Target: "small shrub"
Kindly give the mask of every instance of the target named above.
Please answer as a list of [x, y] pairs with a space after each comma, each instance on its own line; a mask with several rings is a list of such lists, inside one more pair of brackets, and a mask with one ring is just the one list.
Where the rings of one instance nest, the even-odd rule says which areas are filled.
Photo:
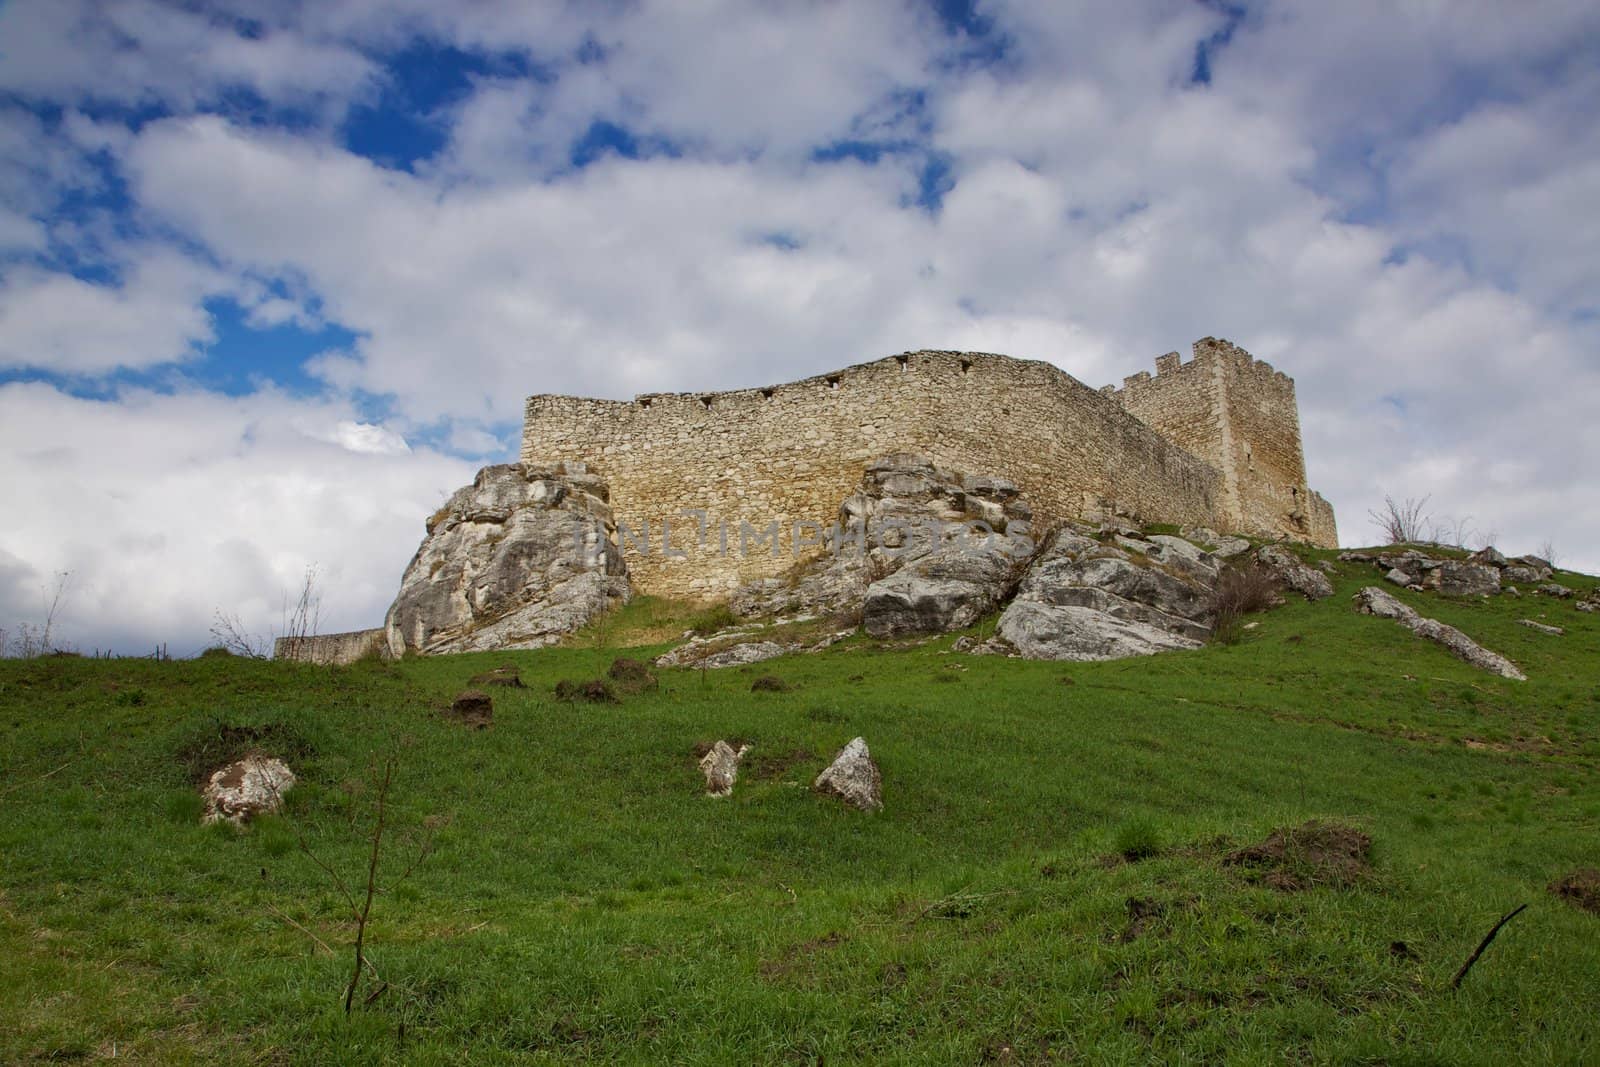
[[1114, 841], [1116, 852], [1132, 863], [1158, 854], [1161, 850], [1160, 835], [1154, 824], [1146, 819], [1136, 819], [1125, 823], [1117, 829]]
[[719, 604], [700, 611], [693, 617], [688, 628], [696, 634], [708, 635], [738, 624], [740, 620], [727, 604]]
[[1266, 569], [1252, 565], [1230, 565], [1220, 573], [1212, 599], [1213, 627], [1213, 639], [1225, 644], [1235, 643], [1239, 638], [1240, 620], [1244, 615], [1264, 610], [1279, 602], [1278, 583]]

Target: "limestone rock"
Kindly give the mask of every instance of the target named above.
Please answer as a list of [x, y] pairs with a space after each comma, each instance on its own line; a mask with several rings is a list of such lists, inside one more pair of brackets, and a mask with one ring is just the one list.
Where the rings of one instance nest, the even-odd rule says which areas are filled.
[[1535, 589], [1536, 594], [1562, 599], [1567, 599], [1574, 596], [1574, 590], [1566, 586], [1553, 582], [1545, 582]]
[[1445, 560], [1439, 566], [1428, 571], [1421, 584], [1424, 588], [1438, 591], [1441, 595], [1459, 597], [1499, 595], [1501, 585], [1501, 571], [1490, 564]]
[[1001, 617], [997, 630], [1000, 637], [1025, 658], [1082, 661], [1110, 660], [1201, 647], [1203, 642], [1132, 618], [1122, 618], [1094, 608], [1070, 605], [1056, 605], [1018, 599]]
[[1554, 636], [1561, 636], [1565, 634], [1565, 630], [1561, 627], [1544, 624], [1530, 619], [1519, 619], [1520, 624], [1542, 633]]
[[724, 740], [718, 740], [699, 761], [699, 766], [706, 779], [706, 796], [719, 798], [731, 795], [737, 776], [739, 763], [750, 747], [743, 744], [736, 750]]
[[1358, 611], [1399, 622], [1418, 635], [1440, 644], [1459, 658], [1472, 665], [1513, 680], [1526, 680], [1525, 674], [1510, 660], [1477, 644], [1459, 630], [1423, 616], [1378, 587], [1365, 587], [1354, 597]]
[[[1034, 659], [1101, 660], [1198, 647], [1210, 633], [1211, 586], [1192, 577], [1122, 559], [1104, 558], [1092, 543], [1069, 533], [1054, 538], [1026, 572], [1017, 595], [999, 619], [997, 637], [1003, 648]], [[1171, 546], [1156, 546], [1152, 547], [1177, 556]]]
[[279, 759], [252, 755], [212, 772], [204, 792], [205, 805], [202, 821], [207, 824], [225, 820], [241, 824], [258, 815], [279, 812], [282, 806], [282, 795], [294, 785], [296, 778], [288, 766]]
[[1502, 575], [1504, 581], [1526, 584], [1533, 584], [1544, 580], [1549, 577], [1549, 573], [1540, 569], [1517, 564], [1513, 564], [1503, 568]]
[[869, 632], [881, 637], [942, 632], [965, 627], [996, 608], [1011, 592], [1033, 547], [1026, 530], [1032, 511], [1013, 484], [1004, 480], [942, 469], [920, 456], [896, 453], [868, 463], [858, 490], [841, 503], [838, 518], [839, 537], [785, 579], [767, 579], [742, 585], [730, 598], [730, 607], [738, 616], [789, 615], [859, 617]]
[[821, 793], [837, 797], [854, 807], [866, 811], [881, 811], [883, 806], [881, 796], [881, 774], [863, 738], [857, 736], [842, 750], [832, 763], [815, 780], [812, 788]]
[[472, 485], [457, 491], [429, 521], [427, 534], [404, 574], [399, 593], [386, 618], [387, 644], [392, 655], [545, 647], [630, 597], [625, 565], [610, 536], [613, 528], [605, 483], [577, 468], [506, 464], [480, 469]]
[[1492, 546], [1488, 546], [1475, 552], [1468, 558], [1472, 562], [1504, 569], [1508, 562], [1506, 557]]
[[752, 664], [800, 650], [798, 646], [767, 640], [754, 639], [729, 643], [723, 634], [714, 634], [709, 637], [694, 639], [656, 658], [653, 665], [661, 668], [684, 667], [715, 669]]
[[1402, 587], [1408, 587], [1413, 584], [1413, 577], [1405, 571], [1399, 568], [1392, 568], [1384, 576], [1387, 581]]
[[1256, 550], [1256, 559], [1287, 587], [1302, 594], [1309, 600], [1318, 600], [1332, 595], [1334, 590], [1331, 582], [1326, 575], [1306, 565], [1286, 549], [1276, 545], [1264, 545]]

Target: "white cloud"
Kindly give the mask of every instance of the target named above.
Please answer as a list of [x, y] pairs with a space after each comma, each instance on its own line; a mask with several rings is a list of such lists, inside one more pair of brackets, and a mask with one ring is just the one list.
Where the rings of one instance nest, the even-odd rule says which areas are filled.
[[408, 450], [393, 432], [361, 422], [339, 404], [297, 401], [269, 391], [238, 399], [196, 392], [168, 395], [131, 390], [110, 401], [76, 399], [44, 384], [0, 385], [0, 465], [20, 506], [0, 533], [0, 627], [39, 619], [38, 590], [62, 570], [73, 575], [59, 633], [78, 646], [140, 653], [164, 641], [177, 653], [204, 645], [216, 609], [239, 614], [251, 631], [263, 634], [279, 624], [283, 594], [297, 588], [308, 565], [317, 565], [324, 591], [322, 630], [375, 626], [394, 595], [402, 569], [422, 537], [424, 520], [449, 492], [471, 480], [473, 465], [428, 450]]

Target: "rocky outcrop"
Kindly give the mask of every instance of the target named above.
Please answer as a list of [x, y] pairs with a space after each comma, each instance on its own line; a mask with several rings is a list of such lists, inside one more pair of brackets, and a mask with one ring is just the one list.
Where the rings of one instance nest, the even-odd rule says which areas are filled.
[[1431, 556], [1418, 548], [1407, 548], [1376, 553], [1348, 552], [1340, 554], [1340, 560], [1372, 563], [1384, 572], [1384, 578], [1393, 584], [1419, 591], [1433, 591], [1448, 597], [1482, 597], [1498, 595], [1502, 592], [1502, 578], [1513, 581], [1515, 568], [1509, 568], [1506, 558], [1492, 547], [1480, 550], [1464, 560]]
[[730, 796], [737, 778], [739, 763], [749, 749], [749, 745], [741, 745], [736, 749], [724, 740], [717, 740], [700, 760], [699, 766], [706, 779], [706, 796], [718, 798]]
[[[1200, 647], [1210, 632], [1215, 563], [1208, 554], [1152, 541], [1143, 559], [1109, 557], [1099, 543], [1070, 530], [1059, 533], [1028, 569], [1016, 597], [1001, 616], [996, 631], [1000, 641], [1028, 659], [1103, 660]], [[1209, 572], [1210, 582], [1197, 576]]]
[[1031, 510], [1010, 481], [940, 469], [921, 456], [890, 455], [867, 465], [859, 490], [842, 502], [838, 516], [839, 539], [786, 579], [768, 579], [743, 586], [731, 598], [730, 607], [741, 616], [780, 615], [859, 617], [868, 632], [880, 637], [946, 632], [965, 627], [995, 609], [1011, 593], [1034, 546], [1026, 532]]
[[1334, 590], [1330, 580], [1326, 575], [1308, 566], [1287, 550], [1277, 545], [1265, 545], [1257, 550], [1256, 557], [1260, 564], [1288, 588], [1300, 593], [1310, 600], [1322, 599], [1332, 595]]
[[859, 810], [870, 811], [881, 811], [883, 807], [881, 795], [881, 774], [863, 738], [855, 737], [839, 754], [832, 763], [815, 780], [813, 787], [819, 793], [835, 796]]
[[577, 463], [545, 467], [510, 464], [482, 468], [472, 485], [457, 491], [427, 523], [427, 534], [404, 574], [400, 591], [386, 619], [387, 644], [391, 655], [545, 647], [627, 599], [630, 591], [624, 562], [611, 538], [613, 528], [606, 484]]
[[1474, 666], [1513, 680], [1526, 680], [1525, 674], [1510, 660], [1479, 645], [1457, 629], [1421, 615], [1413, 609], [1377, 587], [1365, 587], [1355, 597], [1357, 609], [1363, 613], [1397, 621], [1418, 635], [1441, 645], [1462, 660]]
[[251, 755], [212, 772], [204, 791], [203, 822], [207, 824], [226, 820], [239, 825], [258, 815], [279, 812], [282, 806], [282, 795], [294, 785], [296, 778], [288, 766], [276, 758]]

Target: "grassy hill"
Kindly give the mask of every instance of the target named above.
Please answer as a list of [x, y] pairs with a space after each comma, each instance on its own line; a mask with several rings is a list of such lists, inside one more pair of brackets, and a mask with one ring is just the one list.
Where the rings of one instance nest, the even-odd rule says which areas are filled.
[[[740, 670], [661, 672], [660, 687], [609, 705], [556, 700], [556, 683], [598, 677], [624, 648], [682, 626], [671, 606], [644, 600], [567, 648], [325, 668], [210, 656], [183, 662], [57, 658], [0, 664], [0, 1060], [498, 1063], [555, 1061], [709, 1063], [1251, 1062], [1552, 1063], [1600, 1060], [1600, 919], [1547, 892], [1553, 879], [1600, 862], [1600, 617], [1539, 596], [1468, 603], [1397, 594], [1519, 663], [1524, 684], [1478, 672], [1388, 621], [1355, 615], [1348, 598], [1377, 572], [1341, 563], [1333, 599], [1262, 613], [1237, 644], [1105, 664], [1036, 663], [951, 653], [954, 637], [890, 647], [862, 639]], [[254, 748], [286, 758], [300, 778], [284, 813], [239, 831], [199, 825], [198, 779], [226, 758]], [[345, 1017], [354, 923], [324, 863], [359, 892], [365, 881], [377, 764], [395, 759], [378, 883], [394, 882], [428, 831], [435, 848], [410, 877], [377, 896], [367, 933], [373, 968]], [[1290, 872], [1226, 861], [1238, 849], [1315, 818], [1371, 836], [1370, 869], [1319, 873], [1312, 855], [1289, 856]], [[855, 735], [865, 736], [884, 773], [884, 813], [863, 815], [806, 788], [834, 753]], [[496, 690], [493, 729], [469, 731], [438, 714], [475, 673], [514, 664], [528, 688]], [[731, 800], [703, 798], [695, 747], [722, 737], [753, 744]], [[1450, 978], [1500, 914], [1528, 902], [1455, 991]], [[1517, 624], [1524, 617], [1565, 626], [1559, 638]], [[752, 693], [752, 679], [770, 673], [789, 689]]]

